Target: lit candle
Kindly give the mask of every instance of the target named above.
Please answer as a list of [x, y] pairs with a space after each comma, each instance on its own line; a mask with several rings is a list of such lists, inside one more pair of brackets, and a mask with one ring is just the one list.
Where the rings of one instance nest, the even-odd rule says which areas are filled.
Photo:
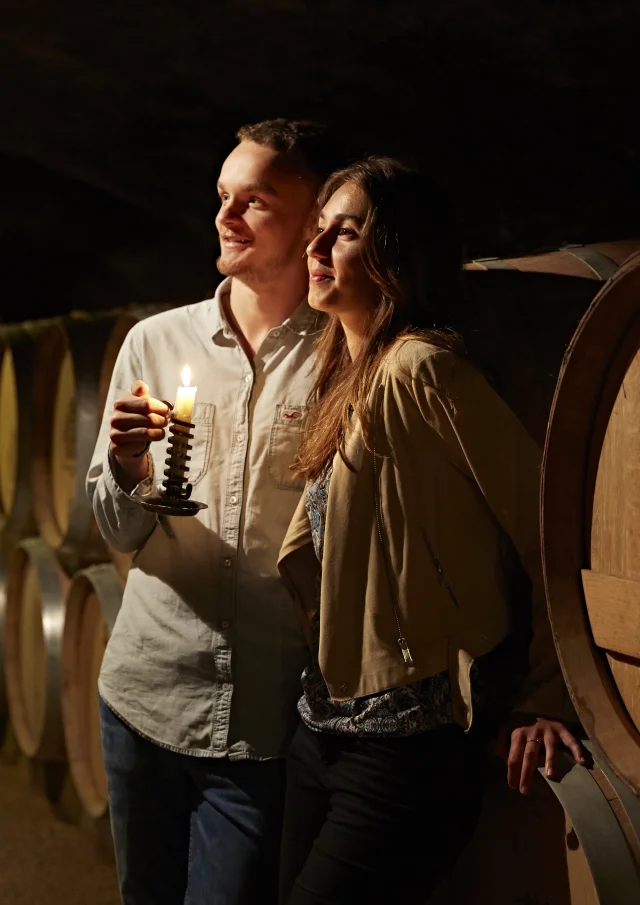
[[185, 366], [182, 373], [182, 386], [178, 387], [174, 408], [172, 414], [174, 419], [186, 422], [191, 422], [195, 398], [197, 387], [191, 387], [190, 384], [191, 375], [189, 366]]

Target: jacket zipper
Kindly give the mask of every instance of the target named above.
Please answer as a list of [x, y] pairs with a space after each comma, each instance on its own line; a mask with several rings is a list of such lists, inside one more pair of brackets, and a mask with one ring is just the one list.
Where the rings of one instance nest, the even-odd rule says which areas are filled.
[[427, 536], [425, 529], [422, 528], [423, 539], [431, 557], [439, 579], [440, 584], [446, 589], [454, 605], [459, 609], [459, 603], [447, 579], [443, 568]]
[[378, 476], [376, 442], [376, 436], [379, 394], [385, 388], [381, 385], [377, 389], [374, 410], [373, 453], [374, 495], [376, 522], [377, 531], [384, 565], [391, 596], [391, 602], [398, 633], [397, 643], [406, 665], [413, 666], [414, 662], [406, 639], [403, 634], [398, 610], [396, 605], [393, 584], [391, 580], [391, 571], [384, 542], [382, 514], [378, 492]]

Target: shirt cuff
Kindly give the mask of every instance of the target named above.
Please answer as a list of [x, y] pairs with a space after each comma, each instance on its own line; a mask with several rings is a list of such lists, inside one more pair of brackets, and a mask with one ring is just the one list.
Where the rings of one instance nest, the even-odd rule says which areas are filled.
[[153, 458], [147, 451], [146, 456], [148, 472], [145, 478], [137, 484], [132, 486], [132, 481], [109, 450], [107, 473], [109, 488], [115, 498], [121, 501], [123, 497], [131, 499], [134, 494], [146, 496], [153, 492], [155, 485], [155, 474]]

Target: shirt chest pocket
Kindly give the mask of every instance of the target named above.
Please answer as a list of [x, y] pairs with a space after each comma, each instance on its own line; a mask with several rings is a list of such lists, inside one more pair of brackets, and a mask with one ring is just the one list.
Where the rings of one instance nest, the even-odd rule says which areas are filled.
[[300, 491], [304, 490], [305, 480], [294, 473], [291, 469], [297, 453], [308, 414], [308, 406], [304, 405], [278, 404], [276, 408], [271, 430], [269, 448], [269, 472], [272, 479], [278, 488]]
[[[215, 405], [204, 402], [195, 402], [191, 421], [195, 426], [192, 431], [194, 437], [190, 441], [192, 448], [189, 452], [190, 458], [188, 462], [189, 467], [188, 482], [195, 487], [205, 474], [208, 468], [210, 458]], [[163, 459], [163, 466], [162, 471], [163, 477], [166, 466]]]

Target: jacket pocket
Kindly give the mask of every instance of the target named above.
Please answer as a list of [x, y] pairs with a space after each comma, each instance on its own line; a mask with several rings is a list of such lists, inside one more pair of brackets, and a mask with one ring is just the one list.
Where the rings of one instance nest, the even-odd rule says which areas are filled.
[[308, 406], [304, 405], [278, 404], [276, 408], [271, 430], [268, 456], [269, 462], [269, 473], [276, 486], [282, 489], [302, 491], [306, 482], [291, 470], [301, 439], [308, 412]]
[[459, 602], [449, 582], [439, 559], [427, 535], [426, 531], [423, 526], [421, 529], [424, 541], [438, 576], [438, 581], [447, 593], [455, 607], [459, 610]]

